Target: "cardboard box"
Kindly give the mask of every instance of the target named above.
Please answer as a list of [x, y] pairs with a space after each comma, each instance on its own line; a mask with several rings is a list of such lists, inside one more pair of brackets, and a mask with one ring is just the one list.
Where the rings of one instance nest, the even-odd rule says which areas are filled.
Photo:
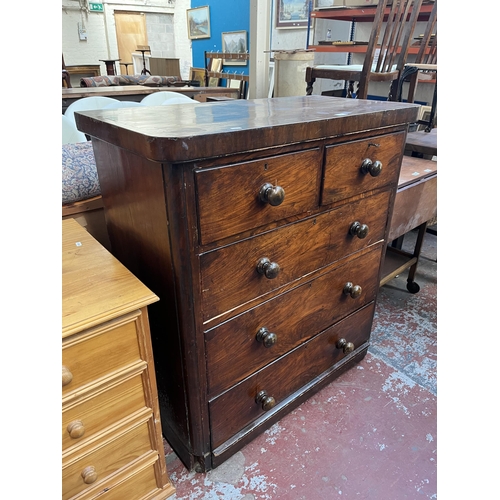
[[314, 9], [318, 10], [321, 9], [326, 9], [334, 7], [340, 7], [344, 6], [344, 0], [314, 0]]
[[378, 0], [344, 0], [344, 6], [349, 7], [362, 7], [376, 5], [379, 3]]

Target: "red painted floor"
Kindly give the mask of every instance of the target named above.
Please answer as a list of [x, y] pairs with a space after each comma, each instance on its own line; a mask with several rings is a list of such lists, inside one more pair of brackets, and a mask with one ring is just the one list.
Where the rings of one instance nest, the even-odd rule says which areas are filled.
[[[361, 362], [293, 411], [216, 469], [207, 473], [188, 472], [166, 442], [167, 469], [177, 492], [173, 499], [256, 500], [278, 499], [297, 500], [364, 499], [390, 500], [437, 499], [436, 372], [436, 293], [437, 289], [436, 236], [427, 233], [416, 279], [421, 288], [418, 294], [410, 294], [406, 289], [407, 271], [380, 289], [369, 352]], [[414, 234], [405, 237], [405, 247], [412, 248]]]

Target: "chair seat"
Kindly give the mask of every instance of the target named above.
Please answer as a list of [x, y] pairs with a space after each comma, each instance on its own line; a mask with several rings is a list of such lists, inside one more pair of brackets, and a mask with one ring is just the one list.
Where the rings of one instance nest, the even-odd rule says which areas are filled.
[[419, 70], [426, 71], [437, 71], [437, 64], [433, 64], [415, 63], [408, 63], [404, 66], [407, 68], [415, 68]]
[[[363, 64], [353, 64], [349, 65], [318, 65], [314, 66], [314, 69], [327, 70], [337, 71], [354, 72], [361, 72], [363, 68]], [[397, 71], [397, 66], [393, 65], [390, 71]], [[371, 70], [373, 72], [375, 72], [376, 64], [373, 64]]]

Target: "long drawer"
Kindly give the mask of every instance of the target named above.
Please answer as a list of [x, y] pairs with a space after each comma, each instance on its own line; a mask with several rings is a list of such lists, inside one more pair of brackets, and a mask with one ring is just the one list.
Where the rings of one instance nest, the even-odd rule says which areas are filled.
[[[216, 168], [197, 171], [195, 177], [198, 196], [198, 212], [200, 232], [200, 243], [205, 244], [246, 230], [255, 228], [267, 223], [278, 220], [316, 208], [319, 203], [319, 188], [321, 177], [321, 159], [320, 150], [316, 148], [308, 151], [280, 155], [263, 159]], [[284, 197], [281, 203], [274, 205], [266, 200], [265, 189], [261, 198], [260, 192], [265, 185], [271, 190], [278, 190], [276, 195], [280, 197], [280, 188]]]
[[212, 428], [212, 447], [217, 447], [265, 412], [260, 401], [255, 400], [263, 390], [267, 397], [272, 397], [277, 404], [304, 385], [330, 368], [346, 356], [341, 346], [337, 346], [341, 339], [354, 344], [354, 348], [358, 348], [369, 340], [374, 309], [373, 302], [337, 323], [322, 333], [304, 343], [288, 354], [275, 361], [209, 403]]
[[[382, 240], [385, 234], [386, 218], [390, 196], [389, 190], [380, 193], [303, 220], [237, 243], [204, 254], [200, 256], [202, 305], [203, 320], [205, 321], [248, 301], [263, 295], [372, 244]], [[364, 238], [350, 233], [352, 227], [367, 226], [368, 233]], [[269, 278], [265, 268], [271, 266], [276, 271], [276, 263], [279, 267], [279, 271], [275, 277]]]
[[90, 398], [67, 408], [63, 407], [62, 416], [62, 443], [63, 455], [76, 445], [80, 446], [95, 438], [106, 429], [113, 429], [119, 421], [139, 410], [147, 408], [141, 373], [133, 377], [102, 391]]
[[74, 460], [68, 459], [68, 463], [63, 464], [62, 479], [63, 489], [61, 497], [65, 500], [83, 491], [91, 485], [96, 485], [120, 469], [127, 466], [135, 460], [153, 450], [150, 441], [148, 422], [145, 421], [121, 434], [104, 445], [90, 450], [89, 453], [83, 454]]
[[[263, 367], [362, 306], [374, 300], [378, 289], [378, 272], [382, 249], [382, 245], [378, 245], [371, 250], [355, 257], [339, 261], [337, 266], [318, 278], [302, 285], [220, 325], [205, 333], [209, 396], [214, 397], [259, 369]], [[347, 283], [362, 288], [351, 295]]]
[[63, 367], [62, 372], [63, 384], [62, 391], [63, 399], [71, 394], [82, 390], [86, 385], [95, 383], [100, 379], [121, 370], [141, 363], [141, 357], [137, 335], [136, 314], [128, 321], [113, 321], [78, 335], [73, 336], [70, 340], [63, 343], [62, 354]]
[[[367, 191], [380, 188], [395, 182], [400, 164], [406, 132], [377, 136], [367, 139], [326, 147], [324, 183], [322, 198], [322, 204], [326, 205]], [[365, 159], [364, 168], [362, 166]]]

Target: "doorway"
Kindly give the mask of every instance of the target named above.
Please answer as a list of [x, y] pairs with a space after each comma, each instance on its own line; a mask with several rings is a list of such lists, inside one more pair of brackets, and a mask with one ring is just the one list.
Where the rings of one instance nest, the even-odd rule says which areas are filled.
[[[119, 57], [122, 63], [133, 63], [132, 53], [137, 51], [137, 47], [148, 45], [147, 31], [146, 26], [146, 19], [144, 13], [121, 11], [115, 11], [114, 13]], [[119, 72], [123, 74], [127, 74], [124, 70]], [[135, 73], [132, 66], [132, 70], [131, 74]]]

